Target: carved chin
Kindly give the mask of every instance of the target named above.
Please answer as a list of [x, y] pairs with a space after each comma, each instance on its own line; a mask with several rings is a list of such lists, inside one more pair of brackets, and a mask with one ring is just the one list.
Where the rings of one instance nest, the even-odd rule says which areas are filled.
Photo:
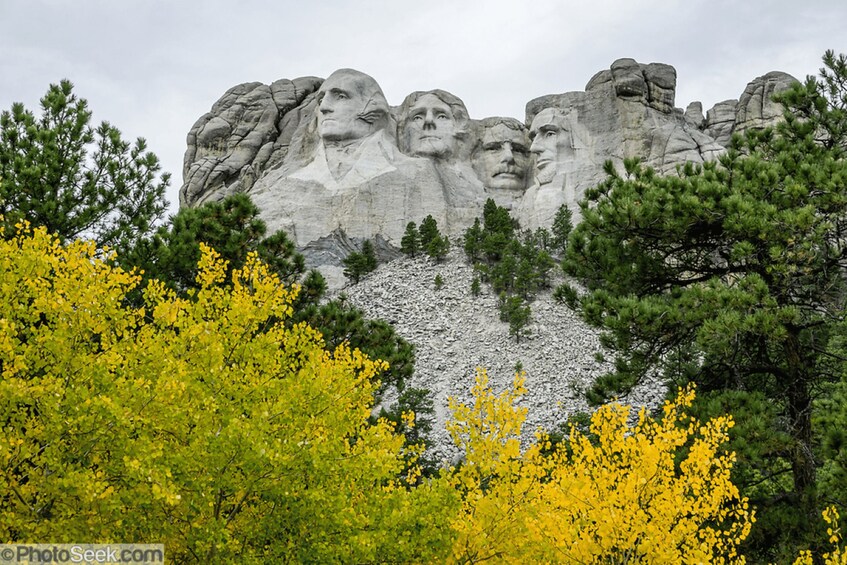
[[539, 185], [550, 183], [556, 175], [556, 168], [552, 163], [541, 169], [536, 170], [535, 179]]
[[435, 158], [446, 158], [453, 154], [452, 148], [445, 144], [443, 140], [436, 138], [425, 138], [418, 141], [412, 149], [412, 154], [415, 156]]

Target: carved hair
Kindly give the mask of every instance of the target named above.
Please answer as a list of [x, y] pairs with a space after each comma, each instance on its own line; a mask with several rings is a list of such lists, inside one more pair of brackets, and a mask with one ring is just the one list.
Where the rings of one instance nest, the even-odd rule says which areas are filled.
[[[555, 125], [559, 127], [560, 131], [560, 135], [567, 136], [567, 146], [573, 149], [575, 146], [574, 125], [572, 122], [572, 117], [570, 114], [566, 114], [562, 109], [551, 106], [543, 108], [533, 116], [533, 121], [543, 112], [549, 110], [552, 114], [552, 120]], [[530, 130], [529, 134], [530, 142], [532, 142], [534, 135]]]
[[486, 130], [502, 125], [528, 138], [528, 129], [525, 124], [514, 118], [510, 117], [501, 117], [497, 116], [484, 118], [475, 122], [474, 143], [472, 154], [475, 155], [481, 150], [484, 136]]
[[478, 121], [482, 130], [494, 127], [498, 125], [503, 125], [513, 130], [523, 133], [527, 131], [526, 125], [514, 118], [508, 117], [488, 117]]

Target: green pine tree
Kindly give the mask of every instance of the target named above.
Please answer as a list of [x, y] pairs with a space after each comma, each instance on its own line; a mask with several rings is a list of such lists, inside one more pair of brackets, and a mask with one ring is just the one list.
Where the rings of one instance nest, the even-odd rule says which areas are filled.
[[440, 235], [437, 225], [437, 221], [429, 214], [421, 223], [419, 231], [420, 237], [420, 245], [422, 249], [426, 250], [434, 238]]
[[520, 296], [512, 295], [502, 292], [499, 299], [500, 317], [501, 321], [509, 322], [509, 333], [516, 338], [516, 342], [520, 342], [520, 339], [528, 335], [528, 331], [526, 327], [529, 323], [531, 319], [531, 310], [529, 306]]
[[419, 253], [421, 248], [420, 235], [416, 226], [415, 222], [409, 222], [401, 239], [401, 252], [411, 257], [415, 256]]
[[354, 284], [358, 284], [362, 276], [375, 270], [377, 266], [377, 260], [372, 242], [369, 240], [365, 240], [362, 245], [361, 251], [350, 253], [342, 262], [344, 269], [343, 274]]
[[13, 235], [15, 222], [26, 219], [32, 226], [42, 226], [64, 240], [87, 238], [122, 253], [140, 238], [149, 235], [166, 210], [164, 194], [169, 182], [168, 173], [157, 177], [160, 170], [158, 158], [147, 149], [144, 139], [138, 138], [133, 145], [122, 139], [120, 132], [105, 121], [94, 128], [86, 100], [77, 97], [70, 82], [64, 79], [57, 85], [51, 85], [41, 101], [41, 115], [37, 117], [20, 103], [13, 104], [11, 110], [0, 113], [0, 214], [7, 228], [6, 237]]
[[469, 262], [476, 263], [482, 259], [481, 255], [484, 236], [479, 218], [476, 218], [473, 225], [465, 231], [463, 238], [463, 248]]
[[441, 234], [437, 234], [432, 240], [430, 240], [426, 247], [426, 251], [429, 256], [439, 262], [443, 261], [449, 251], [450, 245], [449, 239]]
[[483, 214], [483, 229], [482, 250], [488, 263], [493, 263], [501, 260], [503, 252], [516, 235], [517, 223], [505, 208], [496, 205], [493, 199], [489, 198], [484, 205]]
[[660, 373], [671, 387], [689, 380], [699, 383], [702, 415], [731, 410], [737, 423], [732, 448], [740, 454], [735, 480], [759, 508], [758, 521], [749, 541], [770, 562], [782, 536], [797, 534], [789, 543], [803, 543], [800, 534], [818, 521], [818, 462], [823, 454], [813, 433], [814, 397], [844, 379], [844, 356], [832, 348], [847, 306], [845, 235], [847, 231], [847, 111], [847, 60], [828, 51], [820, 79], [812, 77], [775, 97], [787, 107], [782, 124], [736, 138], [719, 162], [685, 166], [678, 176], [663, 177], [633, 161], [626, 161], [624, 177], [607, 163], [608, 180], [586, 194], [581, 221], [570, 239], [565, 263], [567, 272], [583, 280], [591, 292], [580, 301], [586, 320], [605, 328], [604, 342], [618, 350], [616, 372], [596, 382], [590, 397], [597, 402], [630, 389], [647, 375]]
[[363, 264], [366, 274], [375, 270], [378, 264], [378, 262], [372, 242], [369, 239], [363, 242], [361, 253], [363, 257]]
[[343, 272], [344, 276], [348, 278], [352, 284], [358, 284], [361, 278], [367, 271], [367, 260], [361, 252], [351, 252], [348, 256], [343, 259], [342, 262], [344, 268]]
[[473, 297], [478, 297], [481, 293], [481, 286], [479, 277], [475, 276], [472, 281], [470, 290]]
[[[138, 267], [144, 271], [145, 280], [158, 279], [180, 292], [196, 287], [197, 263], [201, 256], [199, 244], [204, 243], [212, 247], [226, 259], [230, 270], [242, 267], [249, 252], [254, 251], [286, 283], [298, 282], [305, 271], [304, 257], [297, 252], [293, 243], [281, 230], [267, 237], [265, 223], [258, 218], [259, 210], [245, 194], [235, 194], [219, 202], [213, 202], [197, 208], [183, 208], [171, 218], [170, 224], [160, 227], [152, 236], [141, 239], [122, 255], [118, 255], [118, 262], [127, 267]], [[311, 275], [310, 284], [317, 283], [316, 275]]]
[[498, 233], [510, 237], [514, 234], [518, 226], [517, 220], [513, 219], [506, 208], [497, 205], [493, 199], [489, 198], [484, 205], [483, 210], [483, 230], [486, 235], [494, 234]]
[[551, 239], [550, 244], [554, 252], [558, 254], [562, 253], [566, 250], [568, 239], [573, 228], [572, 212], [567, 206], [563, 204], [558, 209], [554, 217], [553, 224], [551, 228]]

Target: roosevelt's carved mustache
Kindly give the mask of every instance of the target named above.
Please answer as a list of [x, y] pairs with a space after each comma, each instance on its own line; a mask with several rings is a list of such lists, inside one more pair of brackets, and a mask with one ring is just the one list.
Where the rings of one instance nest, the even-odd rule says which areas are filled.
[[523, 170], [515, 166], [501, 166], [496, 169], [491, 176], [497, 176], [503, 174], [515, 175], [522, 178], [525, 174]]

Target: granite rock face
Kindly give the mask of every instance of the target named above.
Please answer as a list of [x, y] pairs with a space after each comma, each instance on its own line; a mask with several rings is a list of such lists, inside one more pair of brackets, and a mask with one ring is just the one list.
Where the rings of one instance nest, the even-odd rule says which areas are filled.
[[536, 183], [529, 187], [519, 207], [518, 218], [524, 226], [532, 228], [549, 226], [559, 204], [566, 204], [577, 212], [576, 204], [588, 189], [604, 179], [603, 165], [608, 159], [620, 167], [624, 159], [635, 158], [663, 173], [672, 173], [678, 165], [688, 161], [697, 163], [716, 158], [724, 148], [697, 127], [696, 107], [686, 114], [675, 106], [676, 72], [671, 66], [656, 63], [645, 65], [630, 59], [622, 59], [614, 62], [609, 70], [599, 72], [588, 82], [585, 91], [546, 96], [530, 101], [527, 106], [526, 122], [530, 124], [530, 134], [534, 139], [532, 148], [533, 154], [544, 155], [537, 146], [543, 132], [555, 129], [559, 138], [558, 153], [549, 157], [555, 162], [555, 173], [536, 175]]
[[199, 206], [206, 202], [220, 200], [230, 194], [248, 191], [259, 175], [284, 154], [300, 118], [299, 105], [320, 86], [322, 80], [312, 77], [293, 80], [279, 80], [269, 86], [258, 82], [241, 84], [230, 89], [214, 104], [210, 112], [201, 117], [194, 125], [187, 136], [188, 147], [184, 157], [183, 182], [180, 192], [180, 206]]
[[[782, 113], [769, 97], [795, 80], [785, 73], [771, 72], [750, 82], [738, 99], [721, 102], [704, 114], [700, 102], [690, 103], [685, 111], [676, 107], [676, 71], [670, 65], [619, 59], [590, 79], [584, 91], [546, 95], [527, 102], [525, 121], [500, 116], [473, 120], [458, 96], [440, 89], [410, 93], [398, 106], [390, 106], [376, 80], [363, 73], [343, 68], [323, 80], [311, 76], [269, 84], [247, 83], [231, 88], [189, 131], [180, 199], [182, 206], [196, 206], [240, 191], [250, 194], [271, 231], [285, 229], [305, 253], [310, 265], [338, 274], [342, 258], [365, 239], [379, 238], [386, 254], [397, 248], [408, 221], [418, 223], [431, 214], [444, 234], [457, 239], [481, 212], [485, 200], [490, 197], [513, 212], [524, 228], [548, 227], [561, 204], [578, 213], [578, 203], [586, 189], [604, 180], [603, 163], [609, 159], [619, 168], [625, 158], [638, 158], [662, 173], [673, 173], [679, 164], [714, 159], [725, 149], [733, 133], [772, 124]], [[341, 281], [334, 275], [329, 282], [336, 287]]]
[[703, 128], [704, 132], [714, 138], [720, 145], [727, 147], [733, 133], [742, 133], [747, 129], [763, 128], [773, 125], [781, 119], [783, 108], [771, 99], [774, 94], [789, 88], [797, 79], [786, 73], [775, 71], [752, 80], [746, 87], [738, 100], [729, 100], [716, 104], [708, 113]]

